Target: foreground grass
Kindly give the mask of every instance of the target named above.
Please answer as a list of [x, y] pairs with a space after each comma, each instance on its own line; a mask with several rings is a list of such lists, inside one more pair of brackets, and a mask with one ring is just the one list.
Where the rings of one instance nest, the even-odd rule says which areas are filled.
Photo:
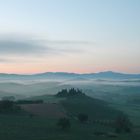
[[[105, 102], [98, 100], [86, 97], [79, 97], [77, 98], [61, 99], [55, 98], [55, 101], [57, 101], [61, 103], [65, 108], [67, 112], [70, 116], [71, 128], [67, 130], [62, 130], [56, 126], [58, 119], [50, 119], [46, 117], [31, 116], [30, 114], [24, 112], [20, 113], [16, 113], [4, 115], [0, 114], [0, 140], [86, 140], [115, 140], [113, 139], [120, 140], [139, 140], [140, 136], [140, 132], [138, 131], [133, 131], [132, 133], [128, 134], [119, 134], [118, 137], [114, 138], [106, 136], [98, 136], [93, 133], [96, 132], [104, 132], [108, 133], [115, 132], [113, 128], [107, 125], [101, 125], [97, 123], [92, 122], [92, 120], [103, 120], [111, 120], [115, 118], [120, 112], [108, 106]], [[82, 124], [76, 119], [75, 119], [78, 113], [84, 113], [88, 114], [89, 118], [90, 121], [88, 123]], [[48, 98], [48, 102], [54, 103], [54, 101], [52, 97]]]
[[24, 140], [33, 140], [35, 139], [39, 140], [47, 138], [45, 137], [53, 136], [55, 132], [55, 127], [54, 129], [55, 123], [55, 122], [56, 121], [43, 118], [36, 117], [24, 116], [6, 115], [0, 115], [0, 139], [3, 140], [19, 140], [17, 139]]
[[[95, 136], [94, 133], [95, 130], [107, 130], [107, 127], [102, 128], [99, 126], [91, 124], [81, 124], [78, 122], [74, 120], [70, 120], [72, 125], [70, 129], [64, 131], [57, 128], [56, 124], [57, 120], [44, 118], [36, 117], [23, 116], [11, 115], [0, 115], [0, 140], [60, 140], [83, 140], [87, 139], [90, 140], [94, 139], [99, 140], [106, 140], [110, 139], [111, 140], [115, 138], [109, 138], [105, 136]], [[121, 140], [131, 140], [133, 139], [138, 140], [140, 135], [132, 134], [123, 134], [114, 139]]]

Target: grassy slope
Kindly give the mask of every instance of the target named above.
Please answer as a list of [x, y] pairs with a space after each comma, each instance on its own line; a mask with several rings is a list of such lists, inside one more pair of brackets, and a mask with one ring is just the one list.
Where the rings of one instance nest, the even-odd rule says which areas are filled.
[[64, 107], [67, 111], [69, 113], [73, 115], [73, 116], [77, 116], [80, 113], [84, 113], [88, 115], [89, 117], [89, 119], [101, 119], [108, 120], [112, 119], [111, 120], [117, 117], [121, 112], [113, 109], [114, 108], [109, 107], [107, 103], [101, 100], [91, 98], [87, 96], [82, 96], [84, 97], [72, 97], [65, 100], [61, 101]]
[[62, 103], [62, 104], [68, 113], [68, 114], [72, 114], [76, 116], [79, 113], [84, 113], [88, 114], [90, 118], [107, 119], [113, 119], [119, 115], [120, 113], [121, 112], [113, 109], [114, 108], [109, 107], [107, 103], [101, 100], [92, 98], [87, 96], [79, 97], [62, 98], [54, 96], [45, 95], [43, 96], [36, 96], [29, 99], [35, 100], [38, 99], [42, 99], [46, 102], [51, 103]]

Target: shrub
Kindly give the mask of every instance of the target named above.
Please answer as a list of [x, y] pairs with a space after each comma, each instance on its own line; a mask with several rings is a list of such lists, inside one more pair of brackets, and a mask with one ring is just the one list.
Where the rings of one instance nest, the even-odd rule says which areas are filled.
[[86, 114], [82, 114], [82, 113], [78, 115], [78, 118], [81, 123], [87, 122], [88, 120], [88, 115]]
[[71, 127], [71, 126], [70, 122], [68, 118], [60, 118], [58, 121], [57, 125], [62, 129], [67, 129]]
[[125, 132], [130, 133], [132, 130], [132, 123], [130, 121], [127, 117], [128, 116], [123, 115], [121, 116], [119, 116], [115, 121], [115, 131], [118, 133]]

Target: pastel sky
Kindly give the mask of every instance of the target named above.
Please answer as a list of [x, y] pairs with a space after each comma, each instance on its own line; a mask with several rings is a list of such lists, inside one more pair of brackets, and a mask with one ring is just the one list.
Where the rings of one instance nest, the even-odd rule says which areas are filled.
[[34, 73], [51, 71], [54, 72], [66, 72], [87, 73], [103, 71], [115, 71], [129, 73], [140, 73], [140, 0], [0, 0], [0, 73]]

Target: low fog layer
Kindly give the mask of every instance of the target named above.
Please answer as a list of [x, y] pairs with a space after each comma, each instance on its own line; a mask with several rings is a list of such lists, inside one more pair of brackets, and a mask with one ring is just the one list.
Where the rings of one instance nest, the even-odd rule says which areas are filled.
[[67, 88], [79, 88], [81, 89], [88, 95], [95, 98], [103, 99], [110, 102], [116, 102], [120, 101], [121, 103], [128, 102], [132, 99], [140, 99], [140, 80], [138, 79], [99, 79], [83, 78], [79, 78], [75, 77], [77, 78], [63, 79], [65, 78], [60, 79], [56, 78], [56, 80], [54, 79], [21, 79], [23, 80], [17, 79], [13, 80], [12, 78], [10, 79], [4, 79], [0, 81], [0, 98], [7, 96], [13, 96], [17, 98], [17, 99], [21, 99], [36, 96], [49, 95], [53, 95], [55, 94], [62, 89]]

